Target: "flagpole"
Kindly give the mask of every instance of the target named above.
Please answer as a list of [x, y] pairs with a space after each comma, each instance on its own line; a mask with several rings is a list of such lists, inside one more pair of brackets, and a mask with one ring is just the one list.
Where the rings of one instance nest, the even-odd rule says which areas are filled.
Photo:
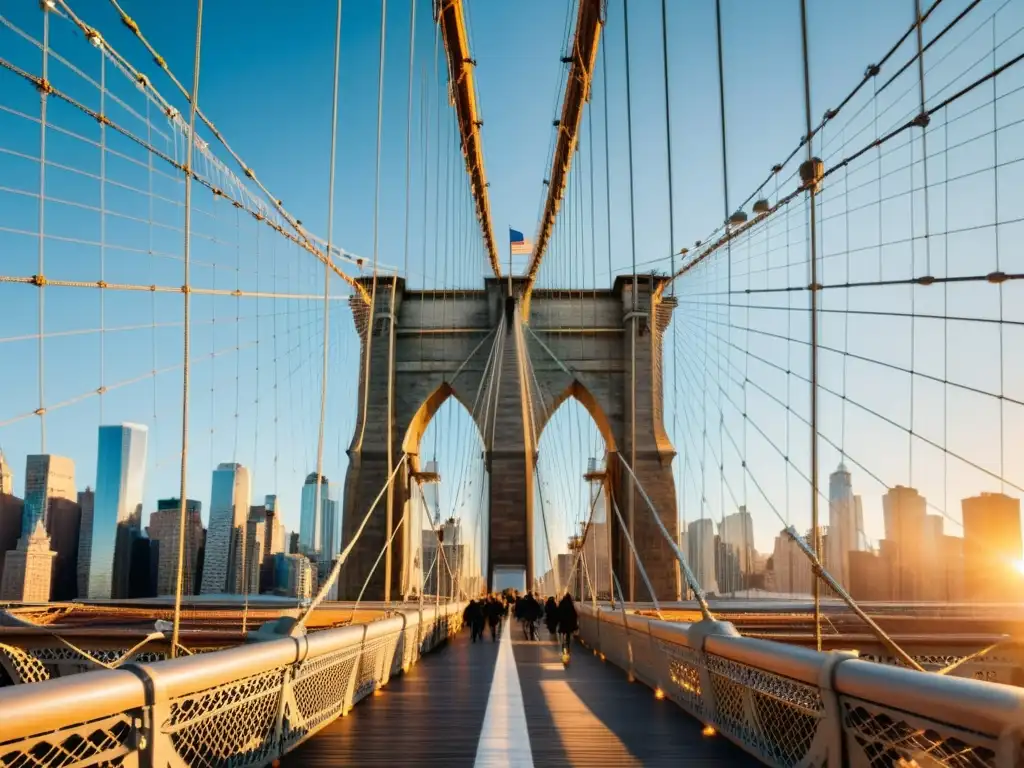
[[512, 253], [511, 246], [511, 228], [509, 224], [508, 228], [510, 233], [509, 246], [509, 261], [508, 284], [508, 288], [509, 296], [512, 297]]

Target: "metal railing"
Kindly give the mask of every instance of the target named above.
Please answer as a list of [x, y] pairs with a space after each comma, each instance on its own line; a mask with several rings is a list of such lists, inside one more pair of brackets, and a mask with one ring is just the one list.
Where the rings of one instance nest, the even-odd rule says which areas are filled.
[[45, 682], [0, 689], [0, 766], [251, 766], [266, 765], [298, 745], [412, 664], [460, 629], [463, 604], [451, 604], [399, 611], [394, 617], [369, 623], [253, 643], [222, 651], [148, 664], [131, 664], [113, 671], [94, 671]]
[[928, 673], [861, 660], [852, 652], [823, 652], [739, 635], [732, 625], [722, 622], [674, 623], [580, 605], [580, 635], [585, 643], [636, 678], [665, 695], [707, 726], [706, 733], [718, 732], [766, 764], [774, 766], [846, 766], [878, 768], [897, 765], [1014, 768], [1024, 765], [1024, 690], [1010, 686]]

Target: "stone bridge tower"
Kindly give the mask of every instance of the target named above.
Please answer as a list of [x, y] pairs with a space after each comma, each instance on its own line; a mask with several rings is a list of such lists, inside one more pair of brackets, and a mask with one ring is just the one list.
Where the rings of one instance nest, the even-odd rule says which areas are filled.
[[[389, 476], [387, 434], [390, 417], [393, 467], [406, 452], [411, 458], [392, 484], [390, 528], [384, 499], [378, 504], [340, 576], [340, 599], [355, 599], [389, 535], [400, 522], [411, 493], [412, 472], [419, 469], [419, 443], [431, 419], [448, 396], [456, 396], [472, 415], [482, 438], [489, 481], [488, 585], [496, 567], [518, 567], [534, 578], [534, 472], [540, 435], [551, 415], [567, 397], [576, 397], [591, 414], [607, 444], [608, 487], [626, 521], [632, 516], [634, 540], [659, 599], [674, 599], [678, 590], [677, 564], [639, 491], [630, 503], [630, 479], [615, 454], [619, 451], [628, 462], [635, 456], [635, 472], [671, 535], [677, 536], [676, 498], [672, 469], [673, 451], [662, 422], [661, 338], [671, 319], [673, 304], [654, 295], [660, 278], [644, 276], [637, 280], [634, 312], [632, 276], [618, 277], [611, 289], [584, 291], [533, 290], [528, 324], [524, 323], [519, 299], [525, 280], [511, 279], [514, 307], [507, 304], [509, 280], [488, 278], [478, 291], [407, 291], [402, 277], [378, 276], [373, 322], [366, 308], [352, 304], [361, 345], [358, 410], [345, 485], [342, 544], [347, 546]], [[627, 598], [650, 599], [637, 571], [630, 569], [631, 554], [621, 530], [612, 523], [612, 563]], [[363, 599], [400, 598], [405, 536], [394, 536], [390, 586], [386, 589], [383, 563], [375, 570]], [[631, 368], [635, 355], [636, 383], [632, 386]], [[371, 387], [364, 388], [367, 368]], [[393, 323], [394, 344], [388, 344]], [[363, 278], [369, 292], [371, 278]]]

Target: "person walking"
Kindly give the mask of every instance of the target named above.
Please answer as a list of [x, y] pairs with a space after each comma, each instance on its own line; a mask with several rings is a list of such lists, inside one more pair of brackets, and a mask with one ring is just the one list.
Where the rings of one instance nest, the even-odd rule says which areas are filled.
[[524, 622], [524, 630], [529, 641], [536, 641], [536, 624], [543, 614], [542, 608], [534, 596], [532, 592], [528, 592], [523, 601], [522, 617]]
[[544, 607], [544, 616], [545, 624], [553, 640], [557, 638], [559, 620], [558, 605], [553, 596], [549, 596], [546, 601]]
[[492, 638], [492, 642], [496, 642], [497, 638], [500, 633], [500, 626], [503, 610], [502, 605], [499, 599], [493, 595], [488, 597], [484, 609]]
[[572, 598], [570, 594], [566, 593], [563, 597], [558, 606], [558, 625], [559, 633], [562, 644], [563, 661], [567, 662], [570, 654], [571, 640], [572, 636], [578, 629], [578, 615]]
[[470, 626], [471, 634], [471, 640], [474, 644], [479, 637], [482, 641], [484, 622], [484, 612], [482, 602], [475, 600], [471, 600], [464, 612], [464, 622]]

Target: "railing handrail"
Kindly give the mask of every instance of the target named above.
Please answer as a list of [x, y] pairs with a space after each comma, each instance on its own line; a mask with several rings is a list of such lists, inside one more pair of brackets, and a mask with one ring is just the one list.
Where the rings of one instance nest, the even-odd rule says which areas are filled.
[[0, 740], [5, 741], [29, 736], [143, 707], [146, 702], [145, 680], [128, 670], [95, 670], [66, 677], [40, 682], [0, 688]]
[[841, 694], [887, 706], [907, 712], [926, 714], [929, 719], [997, 737], [1009, 727], [1024, 725], [1024, 689], [1002, 684], [915, 670], [852, 658], [837, 665], [834, 681], [835, 689]]
[[40, 682], [0, 688], [0, 720], [3, 724], [0, 740], [6, 742], [145, 707], [155, 702], [184, 696], [290, 664], [313, 659], [346, 648], [356, 649], [373, 640], [417, 625], [461, 610], [460, 603], [436, 606], [426, 605], [421, 608], [401, 609], [397, 616], [368, 623], [318, 631], [299, 637], [289, 637], [246, 644], [220, 651], [143, 664], [133, 663], [117, 670], [94, 670]]
[[[648, 617], [628, 615], [627, 621], [629, 628], [665, 642], [704, 652], [814, 686], [821, 686], [826, 669], [831, 665], [831, 687], [838, 694], [867, 701], [996, 738], [1011, 728], [1024, 728], [1024, 689], [998, 683], [920, 671], [858, 659], [854, 656], [841, 656], [834, 652], [820, 653], [814, 650], [764, 639], [714, 634], [705, 636], [702, 649], [691, 635], [695, 624], [667, 622]], [[578, 612], [622, 629], [622, 614], [578, 604]]]

